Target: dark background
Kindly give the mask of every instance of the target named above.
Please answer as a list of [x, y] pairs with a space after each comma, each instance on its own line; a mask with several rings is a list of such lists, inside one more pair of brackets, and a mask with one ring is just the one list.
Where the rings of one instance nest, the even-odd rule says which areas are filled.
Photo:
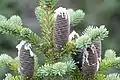
[[[83, 22], [82, 22], [78, 25], [74, 27], [71, 28], [74, 29], [79, 33], [80, 33], [87, 27], [85, 26], [91, 25], [95, 25], [99, 26], [105, 24], [107, 28], [109, 31], [109, 37], [105, 39], [102, 43], [102, 55], [103, 55], [106, 49], [113, 49], [117, 52], [117, 56], [119, 56], [120, 48], [120, 12], [120, 0], [59, 0], [56, 7], [62, 6], [68, 8], [73, 8], [74, 10], [81, 9], [86, 13], [86, 15]], [[23, 22], [23, 24], [25, 27], [29, 27], [30, 29], [38, 34], [40, 33], [40, 28], [38, 23], [35, 17], [34, 11], [36, 6], [38, 5], [38, 0], [0, 0], [0, 13], [8, 18], [13, 15], [18, 15], [22, 18]], [[11, 57], [16, 57], [17, 55], [17, 51], [15, 47], [18, 43], [18, 41], [13, 37], [12, 36], [0, 35], [0, 54], [6, 53], [7, 54], [13, 56]], [[0, 80], [3, 78], [5, 73], [8, 73], [5, 71], [10, 71], [6, 68], [0, 68]]]

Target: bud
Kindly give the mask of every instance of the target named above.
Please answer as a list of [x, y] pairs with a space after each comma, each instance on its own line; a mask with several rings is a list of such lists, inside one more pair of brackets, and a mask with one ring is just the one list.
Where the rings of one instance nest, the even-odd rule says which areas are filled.
[[34, 70], [34, 54], [31, 49], [31, 44], [30, 44], [25, 41], [21, 41], [16, 47], [18, 50], [19, 66], [18, 71], [24, 78], [28, 78], [28, 79], [32, 78]]
[[67, 42], [68, 41], [68, 37], [70, 33], [70, 20], [69, 15], [66, 9], [67, 8], [63, 8], [61, 7], [55, 10], [55, 16], [54, 14], [55, 18], [54, 33], [54, 45], [55, 49], [59, 52], [61, 52], [61, 51]]

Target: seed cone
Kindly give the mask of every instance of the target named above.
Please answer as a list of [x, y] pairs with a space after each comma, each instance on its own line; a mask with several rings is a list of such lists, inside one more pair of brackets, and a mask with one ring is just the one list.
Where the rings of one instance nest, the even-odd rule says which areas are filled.
[[55, 19], [54, 32], [54, 45], [55, 49], [59, 52], [61, 52], [61, 51], [67, 42], [68, 41], [68, 37], [70, 33], [70, 27], [69, 20], [69, 16], [66, 9], [61, 7], [59, 8], [55, 11]]
[[[20, 49], [18, 49], [19, 65], [19, 68], [18, 69], [20, 73], [25, 79], [29, 79], [32, 78], [34, 70], [34, 57], [35, 56], [31, 55], [31, 50], [29, 44], [27, 43], [22, 44], [22, 45], [20, 44], [22, 43], [18, 44], [22, 46], [20, 46]], [[25, 48], [27, 45], [27, 49]]]
[[96, 41], [94, 44], [90, 45], [85, 48], [81, 49], [77, 49], [76, 52], [77, 53], [72, 55], [72, 56], [74, 60], [76, 63], [76, 64], [81, 72], [82, 70], [83, 72], [83, 74], [88, 78], [89, 78], [95, 75], [95, 74], [98, 70], [99, 69], [99, 65], [101, 58], [101, 41]]
[[93, 43], [92, 45], [90, 45], [85, 48], [84, 47], [83, 58], [82, 65], [82, 69], [84, 76], [88, 77], [86, 78], [93, 77], [98, 70], [99, 66], [99, 59], [97, 49]]

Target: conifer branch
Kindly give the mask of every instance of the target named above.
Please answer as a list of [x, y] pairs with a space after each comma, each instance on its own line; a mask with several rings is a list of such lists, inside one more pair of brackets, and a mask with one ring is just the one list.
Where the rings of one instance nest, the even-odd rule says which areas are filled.
[[96, 26], [88, 26], [83, 33], [83, 35], [88, 35], [91, 39], [92, 42], [102, 40], [106, 37], [108, 37], [109, 31], [107, 31], [107, 28], [106, 30], [105, 25], [101, 25], [99, 28]]
[[79, 9], [75, 11], [73, 9], [69, 9], [67, 10], [70, 16], [70, 24], [71, 26], [75, 26], [79, 24], [84, 18], [85, 14], [82, 10]]
[[67, 73], [69, 73], [75, 69], [76, 67], [75, 68], [75, 63], [72, 61], [69, 61], [65, 62], [58, 62], [54, 64], [46, 64], [38, 69], [38, 77], [42, 78], [47, 77], [55, 77], [60, 76], [61, 77]]
[[38, 59], [37, 55], [34, 55], [34, 76], [33, 74], [34, 79], [37, 79], [37, 71], [39, 68]]
[[9, 69], [14, 71], [15, 72], [19, 71], [18, 70], [18, 61], [15, 59], [14, 59], [6, 54], [1, 54], [0, 57], [0, 67], [8, 67]]
[[70, 73], [70, 75], [69, 80], [77, 80], [82, 79], [80, 80], [85, 80], [85, 78], [82, 73], [83, 72], [79, 71], [78, 67], [75, 71], [74, 69], [74, 72]]
[[120, 57], [116, 57], [115, 51], [110, 49], [111, 50], [107, 50], [105, 53], [105, 57], [102, 61], [100, 65], [100, 69], [99, 72], [102, 73], [106, 73], [107, 71], [108, 70], [112, 68], [116, 68], [120, 67]]
[[107, 75], [106, 80], [120, 80], [120, 74], [116, 73], [112, 73], [112, 74]]
[[88, 29], [87, 27], [83, 33], [83, 35], [79, 37], [76, 41], [76, 47], [78, 48], [82, 48], [86, 46], [87, 44], [91, 44], [96, 42], [97, 41], [103, 40], [106, 36], [107, 37], [109, 32], [107, 30], [104, 25], [101, 25], [100, 28], [92, 26], [89, 26]]
[[11, 35], [12, 35], [18, 38], [18, 40], [25, 40], [32, 44], [36, 50], [37, 54], [39, 52], [40, 54], [40, 47], [42, 46], [41, 43], [41, 39], [37, 34], [33, 32], [28, 28], [26, 28], [22, 27], [22, 22], [20, 17], [18, 16], [13, 16], [9, 19], [7, 20], [4, 16], [0, 15], [2, 16], [0, 17], [2, 20], [0, 22], [1, 23], [0, 26], [0, 34]]
[[4, 75], [6, 76], [5, 79], [2, 80], [25, 80], [21, 77], [23, 76], [13, 76], [9, 73]]
[[[54, 56], [54, 52], [53, 41], [53, 34], [54, 20], [54, 8], [56, 1], [57, 0], [40, 0], [39, 6], [35, 9], [35, 12], [37, 20], [39, 21], [42, 33], [42, 37], [41, 37], [43, 42], [42, 43], [42, 51], [46, 56], [47, 57], [51, 58], [49, 57], [52, 56], [50, 57]], [[52, 57], [51, 59], [53, 59]]]
[[42, 29], [42, 36], [44, 37], [42, 37], [47, 44], [47, 45], [51, 46], [49, 45], [52, 45], [53, 41], [52, 38], [53, 40], [52, 35], [53, 37], [53, 33], [54, 19], [54, 13], [53, 15], [54, 11], [54, 8], [53, 10], [54, 6], [53, 3], [54, 5], [54, 0], [51, 0], [47, 2], [48, 1], [42, 0], [40, 2], [40, 6], [39, 6], [35, 9], [35, 13], [38, 20]]

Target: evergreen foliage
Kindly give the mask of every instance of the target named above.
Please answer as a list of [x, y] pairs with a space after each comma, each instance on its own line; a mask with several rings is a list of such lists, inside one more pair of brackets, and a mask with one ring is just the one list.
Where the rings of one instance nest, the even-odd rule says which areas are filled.
[[70, 24], [71, 26], [75, 26], [79, 24], [83, 19], [85, 15], [85, 13], [81, 10], [79, 9], [75, 11], [72, 9], [68, 9], [68, 12], [70, 16]]
[[120, 75], [116, 73], [111, 73], [113, 74], [109, 74], [106, 78], [106, 80], [120, 80]]
[[[80, 37], [77, 33], [77, 38], [74, 38], [76, 34], [72, 34], [72, 36], [63, 36], [67, 34], [68, 34], [69, 28], [65, 28], [65, 26], [75, 26], [80, 23], [84, 19], [85, 13], [81, 10], [80, 9], [75, 11], [71, 9], [62, 8], [63, 10], [62, 11], [58, 10], [55, 14], [55, 5], [57, 1], [55, 0], [40, 0], [39, 5], [35, 10], [36, 17], [40, 25], [41, 29], [41, 36], [39, 36], [28, 28], [23, 27], [21, 18], [20, 17], [15, 15], [13, 16], [8, 19], [4, 16], [0, 14], [0, 34], [10, 35], [14, 36], [20, 41], [24, 40], [28, 43], [30, 43], [35, 50], [34, 51], [34, 72], [33, 76], [30, 80], [119, 80], [120, 75], [119, 73], [115, 73], [107, 74], [106, 73], [109, 69], [116, 68], [120, 68], [120, 57], [116, 57], [116, 54], [114, 50], [110, 49], [105, 52], [105, 57], [101, 60], [97, 58], [101, 58], [99, 54], [101, 51], [101, 49], [96, 49], [96, 42], [102, 40], [106, 37], [108, 37], [109, 30], [108, 32], [104, 25], [99, 26], [101, 27], [93, 26], [88, 26], [83, 32]], [[16, 57], [18, 58], [13, 58], [5, 54], [1, 54], [3, 55], [0, 55], [0, 67], [7, 67], [11, 70], [14, 71], [14, 75], [9, 73], [5, 75], [7, 77], [6, 78], [2, 80], [27, 80], [29, 79], [22, 77], [23, 73], [17, 73], [19, 72], [18, 68], [21, 56]], [[95, 53], [97, 61], [99, 61], [100, 65], [101, 66], [97, 66], [98, 69], [93, 76], [88, 78], [84, 76], [83, 67], [80, 69], [78, 69], [77, 63], [82, 64], [83, 64], [83, 60], [85, 60], [86, 61], [88, 65], [90, 59], [86, 58], [88, 57], [87, 53], [91, 54]], [[55, 43], [54, 37], [52, 36], [57, 35], [57, 40], [58, 40], [57, 44], [61, 44], [62, 40], [65, 38], [67, 39], [65, 43], [63, 44], [61, 48], [62, 49], [60, 52], [55, 50], [54, 41]], [[82, 56], [82, 58], [78, 58], [82, 61], [82, 63], [76, 62], [75, 63], [75, 59], [70, 55], [76, 55], [78, 50], [80, 50], [81, 54], [86, 54], [86, 56]], [[40, 53], [45, 56], [45, 60], [44, 65], [40, 66], [39, 67], [39, 62], [38, 60]], [[88, 50], [88, 46], [91, 46], [92, 51], [96, 51], [94, 52], [86, 52], [90, 50]], [[58, 19], [56, 22], [56, 13], [63, 19]], [[26, 55], [28, 57], [25, 52], [24, 50], [22, 54], [24, 54], [22, 57], [23, 59]], [[27, 48], [23, 47], [28, 51], [29, 54], [31, 47]], [[21, 54], [21, 51], [20, 53], [18, 49], [18, 54]], [[68, 37], [70, 37], [71, 40], [68, 40]], [[90, 56], [91, 59], [94, 59], [92, 55], [92, 57]], [[53, 29], [57, 26], [56, 30]], [[68, 17], [71, 20], [67, 20]], [[67, 15], [68, 13], [67, 18], [66, 17], [66, 13]], [[83, 48], [85, 50], [81, 51]], [[94, 45], [94, 49], [93, 47], [92, 45]], [[92, 64], [90, 65], [94, 65], [96, 64]], [[66, 20], [67, 22], [63, 21]], [[66, 11], [68, 12], [63, 12]]]
[[6, 78], [2, 80], [23, 80], [22, 76], [13, 76], [9, 73], [4, 75], [6, 76]]
[[53, 64], [46, 64], [38, 69], [38, 76], [41, 78], [49, 77], [53, 77], [58, 76], [63, 77], [63, 74], [64, 76], [67, 72], [74, 71], [72, 70], [76, 69], [75, 65], [73, 61], [69, 61], [65, 62], [58, 62], [52, 65]]
[[115, 51], [110, 49], [105, 52], [105, 57], [102, 61], [100, 67], [100, 72], [102, 73], [106, 73], [107, 71], [108, 70], [112, 68], [115, 68], [120, 67], [120, 57], [116, 57]]
[[17, 72], [17, 71], [18, 67], [17, 69], [18, 65], [18, 60], [16, 59], [14, 59], [6, 54], [2, 54], [1, 56], [0, 54], [0, 67], [8, 67], [9, 69], [14, 71]]

